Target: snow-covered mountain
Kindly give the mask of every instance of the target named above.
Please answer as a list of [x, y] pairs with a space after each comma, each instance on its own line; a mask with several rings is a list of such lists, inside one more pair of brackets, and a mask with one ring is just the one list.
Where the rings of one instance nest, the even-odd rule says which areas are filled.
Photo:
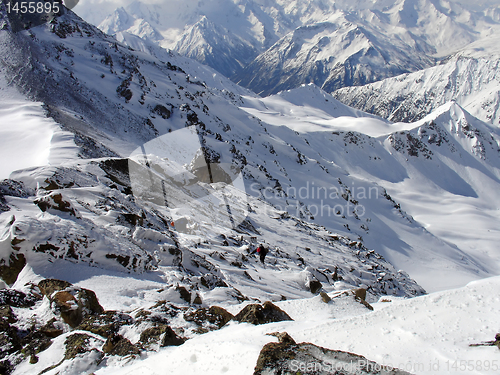
[[439, 106], [453, 100], [465, 108], [473, 115], [488, 123], [496, 126], [500, 126], [500, 92], [499, 88], [500, 76], [499, 62], [500, 58], [499, 38], [495, 36], [490, 36], [468, 46], [437, 66], [417, 72], [388, 79], [361, 87], [352, 87], [340, 89], [334, 93], [335, 97], [349, 105], [394, 121], [402, 121], [409, 122], [417, 120], [431, 112]]
[[404, 42], [395, 44], [393, 37], [389, 37], [383, 33], [350, 23], [342, 13], [338, 19], [299, 27], [281, 39], [258, 57], [234, 78], [239, 84], [249, 88], [263, 96], [299, 86], [305, 83], [314, 83], [330, 93], [341, 87], [358, 86], [377, 81], [406, 72], [419, 70], [433, 65], [433, 59], [423, 53], [418, 53]]
[[[154, 351], [174, 353], [174, 346], [188, 340], [179, 351], [207, 348], [205, 332], [229, 325], [217, 334], [259, 335], [243, 367], [255, 362], [256, 347], [268, 341], [268, 325], [246, 334], [249, 325], [213, 307], [220, 304], [236, 314], [248, 303], [274, 301], [299, 322], [278, 323], [285, 315], [268, 302], [259, 309], [271, 308], [274, 330], [293, 329], [320, 311], [326, 319], [369, 314], [372, 302], [405, 298], [464, 285], [470, 281], [498, 274], [500, 261], [497, 255], [500, 169], [498, 130], [471, 116], [456, 103], [448, 103], [416, 123], [394, 123], [346, 106], [313, 84], [264, 98], [235, 85], [217, 72], [190, 59], [163, 50], [125, 31], [111, 38], [70, 12], [45, 25], [13, 33], [4, 9], [0, 7], [0, 122], [3, 142], [0, 193], [0, 275], [6, 285], [0, 292], [2, 311], [2, 370], [14, 373], [80, 373], [122, 371], [124, 366], [152, 366], [140, 360], [140, 355], [155, 361]], [[355, 347], [389, 366], [396, 359], [367, 349], [367, 344]], [[260, 242], [271, 250], [262, 264], [252, 252]], [[471, 339], [488, 340], [484, 321], [467, 326], [480, 332]], [[496, 279], [481, 285], [479, 299], [497, 284]], [[176, 365], [174, 371], [199, 360], [191, 350], [189, 360]], [[429, 296], [421, 306], [431, 306], [434, 296]], [[470, 289], [450, 295], [461, 299]], [[230, 371], [220, 360], [217, 371]], [[469, 352], [461, 348], [450, 360]]]
[[444, 58], [480, 39], [495, 34], [499, 30], [498, 8], [449, 1], [423, 0], [400, 0], [396, 2], [383, 0], [345, 1], [298, 1], [286, 2], [279, 0], [261, 2], [241, 0], [178, 3], [168, 0], [152, 5], [135, 2], [117, 10], [105, 20], [82, 7], [82, 15], [95, 22], [102, 22], [99, 27], [107, 33], [128, 32], [150, 40], [207, 64], [242, 85], [264, 95], [300, 86], [300, 84], [312, 82], [330, 92], [342, 87], [365, 84], [404, 73], [412, 72], [435, 65], [437, 59]]

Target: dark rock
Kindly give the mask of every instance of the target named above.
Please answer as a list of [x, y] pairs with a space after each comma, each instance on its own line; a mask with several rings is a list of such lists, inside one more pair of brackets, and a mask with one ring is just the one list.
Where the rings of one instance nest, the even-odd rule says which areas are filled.
[[133, 355], [140, 355], [140, 350], [133, 344], [127, 339], [120, 335], [111, 335], [107, 340], [103, 347], [103, 352], [112, 355], [122, 356]]
[[14, 370], [14, 366], [7, 360], [2, 360], [4, 361], [0, 361], [0, 374], [4, 375], [8, 375], [12, 373]]
[[4, 305], [0, 306], [0, 319], [8, 323], [14, 323], [18, 320], [17, 319], [14, 314], [11, 307], [8, 305]]
[[63, 332], [63, 330], [56, 327], [55, 327], [54, 323], [56, 322], [56, 318], [52, 318], [52, 319], [39, 329], [39, 332], [46, 336], [50, 338], [54, 338], [60, 336]]
[[30, 356], [34, 356], [47, 349], [52, 345], [52, 340], [43, 333], [39, 331], [32, 331], [22, 339], [22, 343], [24, 346], [21, 351], [26, 357]]
[[367, 374], [374, 375], [383, 373], [389, 375], [409, 375], [409, 373], [397, 369], [387, 368], [358, 355], [346, 352], [331, 350], [308, 343], [303, 343], [297, 344], [286, 332], [269, 334], [278, 337], [279, 343], [273, 342], [266, 344], [260, 352], [254, 372], [254, 375], [272, 374], [304, 374], [329, 375], [333, 374], [352, 375], [358, 375]]
[[53, 192], [53, 193], [35, 200], [34, 203], [39, 207], [42, 212], [46, 212], [47, 210], [52, 209], [68, 213], [73, 216], [79, 217], [78, 211], [74, 208], [69, 200], [65, 200], [60, 192]]
[[195, 298], [193, 300], [193, 304], [201, 305], [203, 302], [199, 294], [196, 294]]
[[234, 316], [221, 307], [213, 306], [209, 308], [200, 308], [195, 311], [188, 313], [184, 315], [184, 320], [192, 322], [200, 326], [204, 326], [208, 324], [216, 326], [219, 329], [227, 323], [234, 318]]
[[255, 304], [248, 305], [242, 310], [233, 318], [240, 323], [247, 322], [256, 325], [269, 323], [274, 322], [285, 321], [292, 320], [288, 314], [272, 303], [267, 300], [263, 305]]
[[[141, 333], [140, 340], [146, 347], [150, 344], [159, 342], [161, 338], [160, 346], [162, 347], [169, 346], [178, 346], [184, 344], [185, 340], [177, 336], [177, 335], [168, 325], [164, 324], [160, 324], [158, 325], [147, 329]], [[163, 334], [163, 339], [161, 337]]]
[[3, 258], [0, 262], [0, 278], [4, 280], [6, 284], [11, 285], [15, 283], [19, 274], [26, 264], [26, 259], [24, 255], [20, 253], [16, 254], [17, 253], [12, 253], [9, 258], [7, 263]]
[[18, 336], [18, 332], [17, 328], [12, 326], [6, 321], [0, 319], [0, 348], [2, 349], [0, 352], [0, 360], [3, 359], [10, 354], [14, 353], [22, 348], [21, 342]]
[[35, 305], [38, 299], [36, 296], [29, 294], [28, 295], [20, 291], [12, 289], [2, 289], [0, 292], [0, 305], [7, 305], [12, 307], [23, 308], [27, 308], [31, 307]]
[[360, 299], [364, 301], [366, 301], [366, 293], [367, 293], [366, 289], [362, 288], [358, 288], [360, 289], [353, 290], [354, 295]]
[[147, 329], [142, 332], [140, 336], [140, 342], [147, 346], [147, 345], [151, 343], [155, 343], [159, 341], [161, 336], [166, 330], [168, 326], [169, 325], [161, 324], [160, 325], [153, 327]]
[[82, 330], [89, 331], [107, 338], [117, 333], [121, 327], [125, 325], [129, 325], [133, 323], [133, 318], [126, 314], [120, 312], [114, 311], [106, 311], [102, 314], [98, 315], [88, 315], [80, 324], [76, 329]]
[[65, 359], [73, 359], [79, 354], [85, 353], [89, 351], [89, 341], [92, 337], [86, 334], [76, 333], [67, 337], [65, 341], [66, 350], [65, 353]]
[[181, 298], [185, 301], [189, 303], [191, 303], [191, 293], [183, 286], [177, 286], [176, 289], [179, 293]]
[[167, 119], [170, 118], [171, 114], [171, 111], [164, 106], [162, 105], [156, 105], [154, 109], [151, 112], [161, 116], [163, 119]]
[[309, 290], [314, 294], [318, 294], [322, 287], [322, 283], [317, 280], [311, 280], [308, 285]]
[[164, 335], [160, 344], [160, 347], [173, 346], [177, 346], [182, 345], [185, 341], [185, 339], [181, 338], [169, 327], [166, 330]]

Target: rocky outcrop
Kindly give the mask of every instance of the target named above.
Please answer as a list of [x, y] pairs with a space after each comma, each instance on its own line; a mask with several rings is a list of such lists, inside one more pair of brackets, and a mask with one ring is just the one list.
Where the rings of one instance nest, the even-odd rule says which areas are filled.
[[0, 278], [4, 280], [6, 284], [12, 285], [15, 282], [19, 274], [26, 264], [26, 259], [24, 255], [20, 253], [11, 253], [9, 258], [7, 261], [3, 259], [0, 260]]
[[26, 308], [33, 307], [38, 299], [36, 296], [22, 292], [17, 290], [11, 289], [4, 289], [0, 291], [0, 305], [7, 305], [11, 307]]
[[278, 338], [279, 342], [272, 342], [265, 345], [259, 355], [256, 366], [254, 370], [254, 375], [273, 374], [287, 374], [291, 373], [296, 374], [313, 373], [317, 375], [344, 374], [342, 375], [359, 375], [363, 374], [372, 375], [378, 374], [391, 375], [409, 375], [409, 373], [396, 369], [383, 366], [369, 360], [364, 357], [354, 354], [346, 352], [333, 350], [328, 349], [308, 343], [303, 343], [297, 344], [293, 338], [285, 332], [276, 332], [269, 334]]
[[222, 328], [222, 327], [235, 317], [224, 309], [217, 306], [213, 306], [209, 308], [201, 308], [189, 313], [185, 314], [184, 317], [185, 321], [193, 322], [199, 326], [209, 330]]
[[131, 355], [139, 355], [141, 350], [127, 339], [120, 335], [110, 335], [107, 340], [103, 347], [103, 352], [110, 355], [124, 356]]
[[318, 294], [320, 291], [322, 287], [322, 283], [317, 280], [312, 280], [308, 283], [308, 287], [312, 294]]
[[153, 343], [157, 343], [160, 342], [160, 347], [171, 346], [178, 346], [183, 344], [186, 340], [176, 335], [172, 328], [165, 324], [158, 324], [157, 326], [149, 328], [142, 332], [140, 337], [140, 341], [146, 349], [148, 347]]
[[86, 317], [90, 315], [102, 314], [104, 310], [98, 301], [94, 292], [90, 290], [73, 286], [69, 283], [64, 281], [52, 279], [46, 279], [41, 281], [38, 285], [42, 293], [50, 300], [51, 304], [65, 322], [73, 328], [77, 327], [82, 321]]
[[69, 200], [65, 200], [60, 192], [51, 192], [49, 195], [37, 199], [34, 202], [40, 209], [43, 212], [49, 211], [53, 212], [53, 210], [68, 213], [73, 216], [80, 217], [80, 215], [76, 209]]
[[247, 322], [256, 325], [269, 323], [274, 322], [293, 320], [288, 314], [272, 303], [267, 300], [263, 305], [255, 304], [248, 305], [242, 310], [233, 318], [240, 323]]
[[130, 325], [133, 323], [133, 319], [130, 315], [123, 313], [115, 311], [106, 311], [101, 314], [97, 315], [90, 315], [86, 316], [78, 326], [77, 329], [91, 332], [107, 338], [115, 334], [117, 334], [120, 328], [125, 325]]

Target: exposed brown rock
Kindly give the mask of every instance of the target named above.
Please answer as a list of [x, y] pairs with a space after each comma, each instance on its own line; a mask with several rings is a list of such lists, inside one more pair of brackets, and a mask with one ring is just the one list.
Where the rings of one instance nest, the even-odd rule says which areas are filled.
[[377, 375], [382, 373], [390, 375], [410, 375], [409, 373], [397, 369], [387, 368], [356, 354], [328, 349], [308, 343], [303, 343], [297, 344], [293, 338], [285, 332], [275, 332], [268, 335], [277, 336], [280, 342], [272, 342], [265, 345], [260, 352], [254, 372], [254, 375], [275, 374], [305, 374], [328, 375], [334, 374], [351, 375]]
[[19, 274], [26, 264], [26, 260], [25, 256], [21, 253], [12, 253], [6, 263], [5, 259], [0, 261], [0, 278], [3, 279], [6, 284], [11, 285], [15, 283]]
[[239, 322], [247, 322], [256, 325], [282, 321], [292, 320], [288, 314], [272, 303], [267, 300], [263, 305], [255, 304], [248, 305], [235, 316], [234, 319]]
[[193, 322], [200, 326], [203, 326], [207, 324], [214, 325], [218, 328], [220, 328], [228, 322], [234, 318], [234, 316], [221, 307], [216, 306], [212, 306], [209, 308], [201, 308], [189, 313], [184, 315], [184, 320]]
[[326, 292], [321, 291], [320, 294], [321, 297], [323, 302], [328, 303], [332, 300], [331, 299]]
[[103, 352], [112, 355], [124, 356], [131, 355], [140, 355], [140, 350], [133, 344], [127, 339], [120, 335], [111, 335], [107, 340], [103, 347]]
[[55, 279], [44, 279], [38, 283], [38, 286], [42, 294], [50, 298], [52, 295], [54, 291], [60, 291], [72, 286], [72, 284], [66, 281]]

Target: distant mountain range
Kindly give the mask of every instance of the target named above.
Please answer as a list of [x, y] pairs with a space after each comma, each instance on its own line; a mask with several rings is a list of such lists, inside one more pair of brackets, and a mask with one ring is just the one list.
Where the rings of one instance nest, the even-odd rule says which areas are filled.
[[[100, 28], [107, 33], [127, 32], [157, 43], [210, 66], [233, 80], [261, 95], [267, 95], [308, 83], [314, 83], [329, 93], [343, 87], [358, 86], [431, 67], [474, 42], [496, 34], [500, 26], [500, 9], [492, 5], [469, 4], [448, 0], [400, 0], [395, 2], [382, 0], [345, 1], [299, 0], [288, 2], [279, 0], [269, 1], [225, 0], [226, 1], [191, 2], [173, 7], [169, 0], [151, 5], [134, 2], [117, 10], [100, 23]], [[491, 46], [497, 55], [498, 48]]]

